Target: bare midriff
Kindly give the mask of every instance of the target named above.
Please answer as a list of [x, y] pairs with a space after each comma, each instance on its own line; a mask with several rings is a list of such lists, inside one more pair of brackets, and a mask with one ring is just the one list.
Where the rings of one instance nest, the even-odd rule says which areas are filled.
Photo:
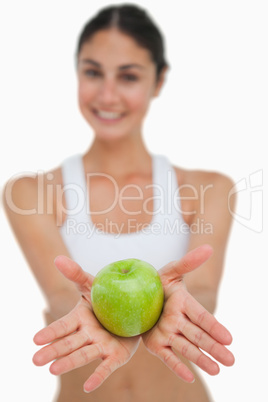
[[[56, 397], [55, 402], [82, 402], [86, 401], [99, 402], [191, 402], [195, 401], [202, 402], [212, 402], [209, 394], [204, 384], [191, 365], [190, 366], [195, 375], [195, 381], [192, 385], [182, 381], [168, 368], [164, 364], [160, 359], [148, 352], [141, 341], [138, 349], [130, 361], [125, 365], [117, 370], [96, 390], [88, 394], [83, 391], [83, 384], [101, 361], [96, 361], [88, 365], [61, 376], [58, 396]], [[190, 363], [180, 358], [189, 366]]]

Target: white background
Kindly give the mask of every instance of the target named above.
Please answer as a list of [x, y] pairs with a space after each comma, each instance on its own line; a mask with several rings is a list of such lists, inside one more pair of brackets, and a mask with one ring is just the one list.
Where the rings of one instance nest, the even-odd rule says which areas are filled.
[[[171, 1], [135, 1], [147, 8], [160, 26], [166, 39], [167, 57], [171, 67], [166, 84], [160, 97], [153, 102], [144, 130], [146, 143], [152, 152], [166, 154], [174, 164], [184, 167], [220, 171], [232, 177], [240, 191], [238, 196], [237, 213], [229, 243], [224, 274], [221, 285], [216, 317], [231, 330], [234, 339], [231, 349], [237, 358], [233, 368], [222, 367], [220, 375], [213, 377], [203, 374], [216, 402], [257, 401], [268, 401], [267, 385], [267, 260], [265, 251], [267, 246], [266, 196], [267, 170], [267, 147], [264, 142], [268, 132], [268, 55], [268, 13], [266, 1], [211, 0]], [[80, 115], [77, 107], [74, 56], [77, 38], [84, 23], [101, 7], [110, 3], [98, 0], [54, 1], [14, 0], [0, 3], [0, 47], [1, 51], [0, 96], [1, 115], [0, 122], [1, 143], [0, 148], [0, 183], [1, 189], [8, 178], [19, 172], [49, 169], [59, 164], [66, 156], [86, 150], [92, 138], [90, 130]], [[15, 241], [1, 208], [0, 215], [1, 243], [1, 360], [3, 371], [0, 399], [9, 402], [20, 400], [47, 402], [52, 400], [56, 387], [56, 379], [48, 371], [48, 367], [36, 368], [30, 360], [36, 348], [32, 341], [33, 334], [43, 326], [42, 311], [46, 304]]]

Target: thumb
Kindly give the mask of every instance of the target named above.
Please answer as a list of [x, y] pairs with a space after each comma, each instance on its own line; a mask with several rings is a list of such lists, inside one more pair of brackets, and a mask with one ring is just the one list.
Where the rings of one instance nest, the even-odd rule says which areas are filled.
[[80, 266], [80, 265], [71, 259], [63, 255], [60, 255], [55, 258], [54, 262], [58, 270], [68, 279], [77, 285], [78, 288], [83, 294], [85, 290], [89, 290], [92, 286], [93, 281], [95, 277], [91, 275], [83, 270]]
[[213, 248], [209, 245], [205, 244], [194, 249], [187, 253], [184, 257], [177, 261], [173, 261], [162, 268], [158, 271], [160, 276], [161, 276], [162, 280], [166, 280], [171, 281], [180, 278], [185, 274], [192, 271], [200, 266], [209, 259], [213, 252]]

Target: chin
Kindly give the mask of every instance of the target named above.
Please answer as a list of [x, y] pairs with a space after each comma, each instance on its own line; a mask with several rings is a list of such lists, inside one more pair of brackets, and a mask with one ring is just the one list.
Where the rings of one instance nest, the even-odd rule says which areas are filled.
[[139, 133], [142, 131], [139, 129], [127, 128], [117, 127], [119, 128], [114, 127], [109, 129], [106, 128], [102, 129], [98, 127], [91, 126], [95, 134], [94, 133], [96, 141], [97, 140], [110, 142], [114, 142], [123, 141], [131, 138], [135, 136], [135, 134]]
[[100, 141], [103, 142], [111, 142], [111, 143], [120, 141], [125, 139], [130, 136], [129, 135], [124, 133], [115, 132], [109, 131], [111, 132], [104, 131], [106, 132], [95, 131], [95, 139]]

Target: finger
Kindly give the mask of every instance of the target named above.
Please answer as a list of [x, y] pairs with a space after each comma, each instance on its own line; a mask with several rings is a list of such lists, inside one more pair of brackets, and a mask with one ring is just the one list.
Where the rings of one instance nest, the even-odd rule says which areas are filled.
[[78, 319], [75, 313], [72, 312], [60, 319], [52, 323], [48, 326], [37, 332], [33, 339], [34, 343], [37, 345], [43, 345], [47, 344], [72, 333], [76, 331], [78, 326]]
[[204, 330], [213, 338], [217, 341], [224, 345], [230, 345], [232, 341], [232, 337], [229, 331], [221, 324], [217, 321], [215, 317], [211, 314], [199, 303], [191, 296], [186, 299], [185, 304], [185, 313], [189, 318], [192, 322]]
[[68, 355], [59, 359], [52, 363], [50, 367], [50, 373], [57, 375], [61, 375], [74, 369], [84, 366], [97, 359], [103, 357], [103, 352], [101, 346], [97, 344], [92, 345], [84, 346]]
[[213, 250], [211, 246], [207, 244], [205, 244], [189, 252], [181, 259], [177, 261], [172, 262], [168, 264], [158, 271], [163, 281], [168, 280], [169, 282], [197, 268], [203, 264], [212, 254]]
[[43, 348], [34, 355], [33, 360], [34, 364], [38, 366], [42, 366], [56, 359], [58, 359], [69, 354], [85, 345], [91, 343], [91, 339], [88, 338], [88, 336], [81, 332], [79, 332], [62, 339], [47, 346]]
[[75, 283], [81, 290], [85, 287], [86, 289], [90, 289], [92, 285], [94, 278], [95, 277], [86, 272], [75, 262], [66, 256], [60, 255], [55, 258], [54, 262], [59, 271], [68, 279]]
[[84, 391], [88, 393], [94, 390], [100, 386], [115, 370], [119, 368], [122, 364], [120, 364], [118, 360], [111, 358], [106, 358], [97, 368], [95, 371], [84, 384]]
[[[229, 366], [233, 364], [233, 356], [231, 352], [224, 346], [220, 343], [216, 341], [209, 335], [204, 331], [192, 323], [192, 322], [185, 318], [181, 317], [180, 323], [181, 325], [181, 329], [180, 331], [184, 336], [187, 339], [194, 345], [203, 350], [209, 354], [215, 359], [226, 366]], [[200, 357], [200, 352], [197, 356], [195, 357]], [[193, 362], [196, 363], [196, 361]]]
[[193, 374], [190, 370], [179, 358], [173, 351], [170, 347], [163, 347], [157, 355], [163, 362], [166, 366], [170, 368], [177, 376], [186, 382], [190, 383], [194, 382], [195, 379]]
[[170, 345], [171, 347], [178, 352], [188, 360], [194, 363], [199, 367], [210, 375], [214, 375], [218, 374], [220, 370], [218, 364], [211, 359], [207, 356], [194, 345], [190, 342], [182, 335], [175, 335]]

